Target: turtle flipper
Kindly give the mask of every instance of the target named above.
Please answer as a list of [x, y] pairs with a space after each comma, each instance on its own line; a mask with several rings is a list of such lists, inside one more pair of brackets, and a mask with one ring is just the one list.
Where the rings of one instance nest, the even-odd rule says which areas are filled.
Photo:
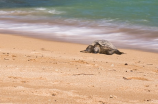
[[111, 55], [115, 53], [116, 50], [109, 50], [109, 52], [108, 50], [106, 54], [108, 55]]
[[83, 50], [79, 52], [87, 53], [87, 51], [85, 50]]
[[86, 48], [87, 49], [79, 52], [88, 53], [94, 53], [94, 46], [93, 45], [90, 45]]
[[118, 51], [120, 50], [109, 50], [108, 52], [107, 50], [107, 55], [110, 55], [115, 54], [113, 53], [120, 55], [125, 53]]
[[126, 53], [123, 52], [119, 52], [121, 51], [117, 50], [114, 52], [119, 55], [124, 54]]

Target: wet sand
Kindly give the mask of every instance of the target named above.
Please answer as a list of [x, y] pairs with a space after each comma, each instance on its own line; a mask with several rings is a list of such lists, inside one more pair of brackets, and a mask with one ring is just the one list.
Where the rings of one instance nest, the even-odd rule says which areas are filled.
[[122, 55], [108, 55], [100, 54], [84, 53], [80, 53], [80, 51], [85, 49], [88, 46], [79, 44], [50, 41], [49, 41], [18, 36], [7, 35], [1, 34], [0, 37], [0, 103], [19, 104], [19, 103], [38, 104], [158, 104], [158, 53], [146, 52], [135, 50], [121, 49], [119, 50], [127, 53]]

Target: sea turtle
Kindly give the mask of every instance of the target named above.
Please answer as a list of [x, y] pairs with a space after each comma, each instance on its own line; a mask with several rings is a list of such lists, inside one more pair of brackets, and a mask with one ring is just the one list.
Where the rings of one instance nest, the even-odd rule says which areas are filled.
[[95, 41], [90, 45], [86, 48], [87, 49], [79, 52], [90, 53], [97, 53], [110, 55], [115, 54], [113, 53], [120, 55], [124, 53], [122, 52], [121, 52], [110, 42], [106, 40], [97, 40]]

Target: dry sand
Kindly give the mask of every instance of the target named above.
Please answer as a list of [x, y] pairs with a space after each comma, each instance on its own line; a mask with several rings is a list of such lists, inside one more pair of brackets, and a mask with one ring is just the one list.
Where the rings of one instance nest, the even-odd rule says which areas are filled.
[[119, 50], [127, 53], [122, 55], [108, 55], [100, 54], [84, 53], [80, 53], [80, 51], [85, 49], [87, 45], [60, 42], [48, 41], [43, 40], [24, 37], [7, 35], [1, 34], [0, 37], [0, 104], [6, 103], [13, 104], [25, 103], [32, 104], [158, 104], [158, 54], [156, 53], [146, 52], [134, 50], [121, 49]]

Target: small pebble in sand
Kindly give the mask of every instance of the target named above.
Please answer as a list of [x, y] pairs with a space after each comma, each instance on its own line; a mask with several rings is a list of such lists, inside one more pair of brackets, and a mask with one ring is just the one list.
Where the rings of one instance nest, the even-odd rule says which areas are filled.
[[118, 97], [114, 95], [110, 95], [110, 98], [116, 98]]
[[152, 90], [144, 89], [145, 91], [150, 92]]
[[149, 87], [149, 85], [145, 85], [145, 87]]
[[52, 96], [56, 96], [57, 95], [53, 93]]
[[137, 71], [139, 69], [133, 69], [133, 71]]
[[106, 103], [102, 101], [98, 101], [102, 104], [106, 104]]
[[151, 99], [146, 99], [143, 101], [151, 101]]
[[111, 64], [111, 67], [114, 67], [114, 64]]
[[110, 98], [113, 98], [112, 94], [111, 96], [110, 94]]
[[12, 55], [12, 57], [16, 57], [16, 55]]
[[122, 78], [125, 80], [131, 80], [125, 77]]
[[128, 65], [126, 62], [125, 65]]
[[4, 60], [8, 60], [10, 59], [4, 58]]
[[152, 64], [146, 64], [149, 65], [154, 65]]

